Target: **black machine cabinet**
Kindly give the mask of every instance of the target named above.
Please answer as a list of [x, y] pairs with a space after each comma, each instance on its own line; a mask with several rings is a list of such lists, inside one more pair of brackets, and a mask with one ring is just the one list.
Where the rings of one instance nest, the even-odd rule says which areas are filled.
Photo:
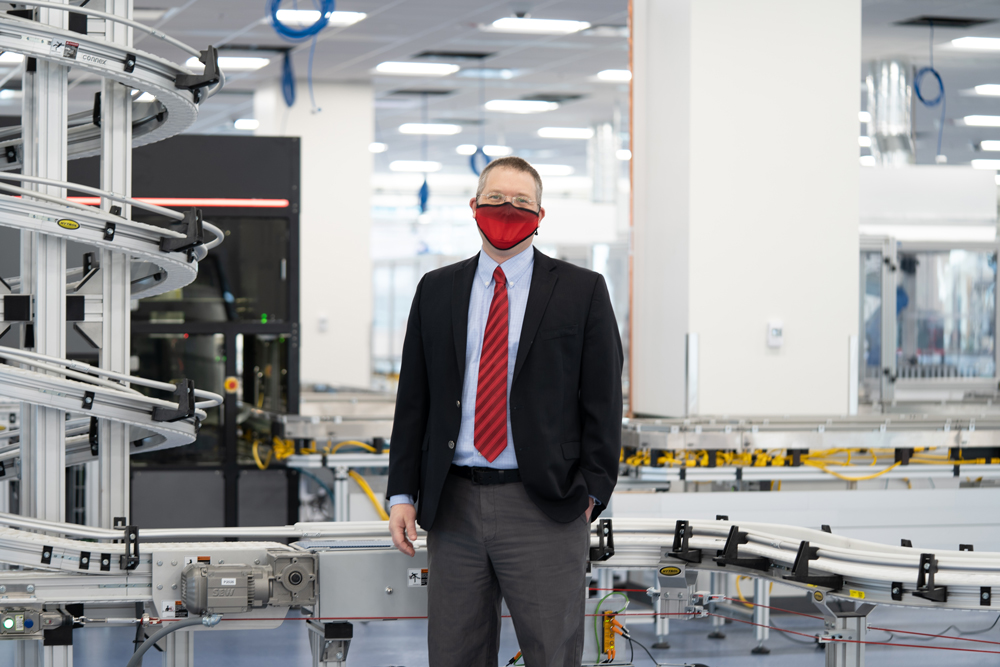
[[[238, 402], [280, 412], [297, 413], [299, 400], [299, 214], [300, 142], [299, 138], [205, 135], [183, 135], [133, 150], [133, 195], [173, 209], [201, 208], [205, 220], [224, 230], [225, 240], [200, 263], [197, 281], [182, 289], [138, 302], [132, 310], [132, 364], [148, 378], [168, 381], [187, 376], [199, 387], [224, 395], [224, 405], [211, 410], [194, 445], [132, 457], [133, 476], [131, 521], [153, 529], [163, 522], [164, 489], [198, 484], [204, 493], [223, 498], [221, 517], [224, 526], [259, 525], [298, 521], [298, 477], [295, 471], [273, 465], [267, 470], [258, 470], [238, 422]], [[99, 186], [99, 159], [91, 158], [69, 163], [69, 181]], [[177, 516], [198, 513], [198, 504], [186, 505], [177, 493], [170, 500]], [[165, 227], [168, 219], [136, 209], [134, 219]], [[226, 379], [237, 378], [237, 390], [226, 392]]]

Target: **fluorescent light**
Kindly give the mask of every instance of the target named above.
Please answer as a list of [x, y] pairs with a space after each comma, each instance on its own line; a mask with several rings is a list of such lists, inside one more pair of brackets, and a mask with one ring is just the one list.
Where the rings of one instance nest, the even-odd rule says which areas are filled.
[[[319, 20], [321, 13], [317, 10], [278, 9], [277, 18], [282, 24], [312, 25]], [[361, 12], [335, 11], [329, 15], [328, 26], [340, 27], [352, 25], [364, 19], [367, 15]], [[265, 18], [265, 22], [270, 20]]]
[[442, 167], [441, 162], [429, 161], [399, 160], [390, 163], [389, 167], [391, 171], [402, 172], [419, 172], [426, 173], [439, 171]]
[[872, 155], [866, 155], [864, 156], [860, 156], [859, 161], [861, 166], [868, 167], [872, 167], [876, 166], [876, 158]]
[[[493, 145], [483, 145], [483, 153], [490, 157], [497, 157], [508, 156], [513, 153], [513, 149], [507, 146]], [[476, 153], [478, 149], [477, 145], [473, 144], [463, 144], [456, 147], [456, 153], [466, 156], [470, 156]]]
[[627, 161], [631, 160], [632, 156], [632, 152], [628, 149], [618, 149], [615, 154], [617, 159], [623, 161]]
[[490, 31], [533, 34], [553, 34], [557, 35], [574, 33], [589, 28], [591, 24], [583, 21], [524, 18], [507, 17], [496, 20], [489, 26], [481, 26], [481, 28]]
[[486, 110], [493, 111], [524, 114], [531, 113], [537, 113], [555, 110], [559, 108], [559, 104], [555, 102], [536, 100], [490, 100], [485, 103]]
[[132, 19], [139, 22], [154, 22], [160, 20], [167, 13], [166, 9], [133, 8]]
[[1000, 159], [973, 159], [971, 162], [971, 166], [976, 169], [995, 170], [1000, 170]]
[[1000, 151], [1000, 140], [982, 140], [979, 146], [980, 150], [987, 151]]
[[24, 56], [20, 54], [11, 52], [6, 52], [0, 53], [0, 65], [6, 65], [19, 64], [24, 61]]
[[406, 134], [450, 135], [459, 134], [462, 130], [461, 125], [441, 123], [405, 123], [399, 126], [399, 132]]
[[[218, 67], [224, 71], [253, 71], [258, 70], [266, 66], [271, 61], [268, 58], [254, 57], [220, 56], [218, 59]], [[186, 67], [202, 71], [205, 66], [197, 58], [191, 57], [186, 62]]]
[[148, 92], [144, 92], [138, 96], [135, 101], [140, 102], [151, 102], [156, 101], [155, 96]]
[[1000, 116], [988, 115], [970, 115], [963, 118], [964, 124], [968, 126], [987, 127], [1000, 127]]
[[459, 71], [460, 65], [441, 63], [405, 62], [399, 62], [387, 61], [376, 66], [375, 70], [382, 74], [421, 76], [445, 76]]
[[574, 168], [568, 165], [546, 164], [534, 164], [532, 165], [540, 176], [568, 176], [574, 173]]
[[901, 241], [972, 242], [992, 242], [996, 240], [996, 228], [992, 225], [971, 226], [941, 225], [902, 225], [896, 224], [888, 225], [874, 225], [860, 224], [859, 229], [860, 235], [871, 236], [889, 236]]
[[1000, 96], [1000, 84], [982, 84], [974, 87], [974, 91], [979, 95], [990, 96]]
[[511, 155], [513, 151], [512, 147], [497, 145], [483, 145], [483, 152], [490, 157], [502, 157]]
[[859, 146], [863, 148], [870, 148], [872, 144], [871, 138], [867, 136], [858, 136], [858, 142]]
[[592, 128], [553, 127], [543, 127], [538, 130], [538, 136], [544, 138], [579, 139], [589, 139], [593, 137], [594, 133]]
[[952, 40], [951, 45], [955, 48], [967, 50], [992, 51], [996, 51], [1000, 50], [1000, 38], [982, 37], [964, 37]]
[[0, 100], [23, 99], [23, 91], [17, 90], [3, 89], [5, 90], [0, 90]]
[[598, 80], [614, 82], [627, 82], [631, 80], [632, 76], [630, 70], [614, 69], [609, 69], [598, 72], [597, 76]]
[[387, 144], [380, 142], [371, 142], [368, 148], [371, 153], [382, 153], [386, 151], [388, 147]]
[[234, 120], [234, 128], [237, 130], [253, 131], [258, 129], [260, 124], [257, 119], [247, 118]]
[[870, 123], [872, 119], [870, 113], [866, 111], [860, 111], [858, 114], [858, 118], [859, 122], [864, 123]]

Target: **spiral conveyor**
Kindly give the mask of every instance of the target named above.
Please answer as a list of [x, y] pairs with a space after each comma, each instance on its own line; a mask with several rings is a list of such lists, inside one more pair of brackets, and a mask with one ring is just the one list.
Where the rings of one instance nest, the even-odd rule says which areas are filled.
[[[96, 348], [101, 346], [106, 281], [101, 280], [100, 250], [128, 258], [130, 298], [139, 299], [181, 288], [196, 279], [199, 260], [223, 239], [220, 230], [202, 220], [198, 210], [183, 213], [139, 202], [125, 194], [44, 177], [9, 173], [26, 167], [24, 134], [39, 130], [26, 118], [23, 125], [0, 131], [0, 147], [7, 159], [0, 162], [0, 213], [0, 225], [31, 234], [87, 244], [99, 251], [85, 255], [83, 268], [66, 271], [67, 310], [76, 306], [77, 313], [61, 312]], [[0, 15], [0, 50], [23, 55], [32, 66], [41, 61], [75, 69], [125, 85], [131, 110], [132, 147], [159, 141], [182, 132], [196, 120], [199, 105], [224, 85], [214, 47], [201, 52], [132, 20], [88, 7], [75, 7], [56, 2], [32, 1], [17, 4], [29, 8]], [[157, 382], [31, 350], [31, 334], [19, 350], [0, 346], [0, 399], [63, 411], [70, 417], [66, 422], [66, 466], [96, 459], [100, 450], [99, 421], [106, 420], [127, 425], [130, 452], [176, 447], [194, 441], [206, 409], [221, 404], [220, 396], [193, 387], [193, 382], [171, 383]], [[16, 321], [31, 326], [35, 314], [51, 305], [43, 303], [47, 295], [31, 293], [22, 277], [0, 275], [0, 332], [6, 333]], [[198, 74], [158, 56], [105, 39], [115, 25], [146, 32], [205, 62], [205, 73]], [[67, 116], [66, 157], [72, 159], [102, 154], [101, 106], [98, 99], [94, 111]], [[19, 475], [23, 431], [14, 423], [0, 431], [0, 461], [9, 477]], [[84, 14], [91, 26], [104, 27], [104, 35], [82, 34], [34, 20], [44, 10]], [[177, 228], [163, 228], [131, 220], [124, 210], [140, 208], [176, 222]], [[82, 205], [65, 198], [65, 190], [101, 197], [101, 208]], [[150, 93], [156, 100], [138, 103], [139, 92]], [[102, 355], [110, 356], [122, 350], [102, 350]]]

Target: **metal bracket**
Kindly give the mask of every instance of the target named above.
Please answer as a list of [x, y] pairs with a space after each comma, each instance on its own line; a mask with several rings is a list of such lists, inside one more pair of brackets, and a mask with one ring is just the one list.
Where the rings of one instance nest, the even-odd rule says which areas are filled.
[[89, 570], [90, 564], [91, 552], [81, 552], [79, 562], [79, 569], [84, 570]]
[[701, 563], [702, 559], [702, 549], [689, 549], [689, 538], [693, 536], [693, 530], [688, 520], [677, 520], [675, 527], [672, 549], [668, 556], [682, 560], [689, 563]]
[[125, 536], [126, 553], [120, 556], [120, 569], [125, 570], [132, 570], [136, 569], [140, 562], [139, 555], [139, 530], [137, 526], [133, 525], [124, 526]]
[[981, 587], [980, 592], [980, 606], [991, 606], [991, 587], [985, 586], [987, 587]]
[[90, 410], [92, 409], [95, 397], [95, 393], [91, 391], [87, 391], [84, 395], [82, 402], [82, 409], [86, 410]]
[[810, 575], [809, 570], [809, 561], [818, 559], [818, 547], [812, 547], [808, 541], [801, 541], [793, 566], [791, 575], [785, 575], [782, 579], [804, 584], [828, 588], [835, 591], [843, 588], [843, 577], [839, 575]]
[[90, 450], [92, 456], [99, 456], [99, 423], [97, 417], [91, 417], [90, 422], [88, 438]]
[[15, 163], [18, 161], [17, 150], [15, 146], [9, 146], [5, 148], [5, 157], [8, 164]]
[[104, 238], [106, 241], [110, 241], [114, 240], [116, 229], [116, 223], [106, 222], [104, 230]]
[[46, 545], [42, 547], [41, 559], [40, 563], [47, 565], [51, 564], [52, 557], [53, 553], [53, 547]]
[[934, 581], [938, 568], [938, 563], [933, 554], [921, 554], [920, 559], [917, 581], [917, 588], [913, 593], [913, 595], [932, 601], [939, 602], [947, 602], [947, 586], [936, 586]]
[[134, 72], [135, 67], [137, 63], [137, 56], [129, 52], [126, 56], [124, 63], [124, 70], [126, 73], [130, 73]]
[[175, 393], [178, 406], [176, 409], [163, 407], [154, 407], [152, 416], [154, 421], [163, 422], [174, 422], [193, 417], [195, 413], [195, 388], [193, 380], [187, 379], [182, 379], [177, 382]]
[[183, 220], [176, 223], [183, 226], [185, 237], [180, 239], [171, 237], [161, 237], [159, 248], [162, 252], [167, 252], [191, 250], [204, 243], [203, 219], [201, 209], [193, 208], [185, 211]]
[[600, 519], [598, 522], [597, 531], [599, 539], [599, 543], [597, 547], [590, 547], [590, 561], [606, 561], [614, 555], [613, 527], [611, 519]]
[[768, 572], [770, 568], [770, 560], [765, 557], [739, 557], [738, 546], [749, 542], [748, 533], [739, 531], [738, 526], [733, 525], [730, 530], [724, 548], [713, 560], [721, 566], [729, 565]]
[[218, 83], [220, 79], [220, 72], [218, 66], [218, 53], [217, 48], [210, 45], [207, 49], [200, 52], [199, 60], [206, 66], [202, 74], [186, 74], [178, 75], [175, 81], [175, 88], [185, 88], [192, 91]]

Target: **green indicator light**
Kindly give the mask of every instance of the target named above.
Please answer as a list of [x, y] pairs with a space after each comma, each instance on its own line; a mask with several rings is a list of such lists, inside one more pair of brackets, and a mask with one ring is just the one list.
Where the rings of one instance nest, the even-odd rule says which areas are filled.
[[7, 630], [11, 630], [14, 626], [14, 618], [8, 617], [3, 619], [3, 627]]
[[262, 313], [261, 318], [261, 323], [267, 324], [267, 315], [266, 313]]

